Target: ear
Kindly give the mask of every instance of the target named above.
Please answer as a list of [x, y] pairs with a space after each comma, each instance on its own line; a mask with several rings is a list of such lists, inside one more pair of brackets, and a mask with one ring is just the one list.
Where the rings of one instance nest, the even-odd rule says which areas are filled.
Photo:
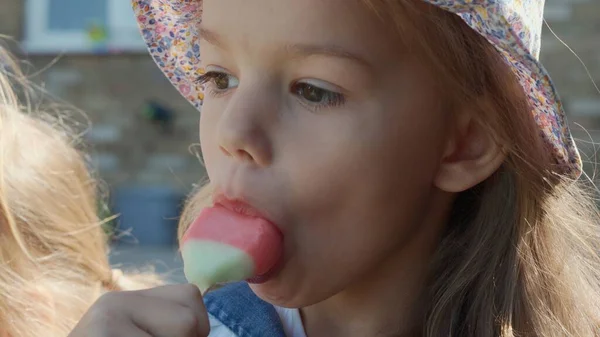
[[434, 182], [437, 188], [447, 192], [458, 193], [469, 189], [482, 182], [493, 174], [501, 165], [504, 161], [506, 156], [499, 144], [495, 141], [491, 135], [479, 121], [473, 118], [471, 114], [463, 114], [458, 121], [456, 131], [449, 140], [439, 169]]

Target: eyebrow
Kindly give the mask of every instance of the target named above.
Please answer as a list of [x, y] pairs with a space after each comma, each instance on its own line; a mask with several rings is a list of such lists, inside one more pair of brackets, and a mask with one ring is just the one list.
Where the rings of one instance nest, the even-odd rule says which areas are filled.
[[220, 47], [223, 47], [224, 45], [221, 38], [217, 33], [207, 29], [203, 27], [199, 27], [198, 32], [200, 38], [208, 42], [213, 45]]
[[291, 44], [286, 47], [287, 51], [292, 54], [301, 56], [306, 57], [318, 55], [332, 57], [341, 58], [356, 62], [368, 67], [371, 67], [371, 64], [361, 57], [355, 54], [348, 51], [341, 47], [332, 45], [324, 45], [302, 44]]
[[[285, 47], [286, 52], [297, 56], [306, 57], [318, 55], [345, 59], [359, 63], [370, 68], [371, 64], [360, 56], [350, 52], [341, 47], [332, 45], [300, 44], [290, 44]], [[225, 44], [219, 34], [204, 27], [199, 27], [198, 31], [200, 38], [213, 45], [224, 49]]]

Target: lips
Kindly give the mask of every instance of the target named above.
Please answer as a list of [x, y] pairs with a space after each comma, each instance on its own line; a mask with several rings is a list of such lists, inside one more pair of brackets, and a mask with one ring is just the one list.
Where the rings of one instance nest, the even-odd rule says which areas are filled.
[[261, 218], [267, 221], [280, 231], [280, 227], [263, 211], [252, 205], [248, 202], [241, 198], [237, 198], [233, 199], [227, 197], [223, 194], [219, 194], [214, 195], [213, 202], [214, 204], [225, 208], [231, 211], [245, 216], [252, 217]]
[[231, 211], [235, 212], [239, 214], [248, 216], [253, 217], [264, 217], [260, 211], [254, 207], [253, 207], [246, 202], [238, 199], [229, 199], [222, 195], [217, 195], [214, 200], [214, 205], [219, 205]]

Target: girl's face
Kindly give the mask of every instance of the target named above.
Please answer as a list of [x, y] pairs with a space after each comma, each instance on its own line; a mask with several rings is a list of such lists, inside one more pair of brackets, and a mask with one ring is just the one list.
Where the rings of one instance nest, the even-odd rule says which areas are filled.
[[279, 226], [285, 237], [285, 255], [282, 267], [269, 281], [252, 287], [259, 296], [277, 305], [302, 307], [324, 300], [352, 286], [365, 285], [375, 277], [383, 277], [391, 261], [416, 259], [433, 248], [451, 198], [435, 187], [434, 181], [449, 139], [451, 121], [434, 83], [434, 75], [413, 55], [403, 48], [397, 33], [357, 1], [339, 0], [204, 0], [203, 23], [199, 28], [206, 85], [206, 96], [201, 116], [200, 131], [203, 155], [211, 182], [229, 198], [243, 199], [264, 213]]

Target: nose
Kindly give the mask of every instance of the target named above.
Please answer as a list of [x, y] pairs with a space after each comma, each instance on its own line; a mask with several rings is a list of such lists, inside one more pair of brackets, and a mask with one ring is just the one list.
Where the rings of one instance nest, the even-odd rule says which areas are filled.
[[238, 161], [253, 164], [257, 166], [264, 167], [268, 166], [272, 163], [273, 157], [272, 145], [266, 127], [268, 125], [269, 113], [265, 111], [266, 106], [258, 102], [256, 98], [244, 98], [242, 93], [236, 93], [235, 97], [231, 99], [227, 107], [221, 116], [218, 126], [217, 132], [218, 146], [222, 153]]

